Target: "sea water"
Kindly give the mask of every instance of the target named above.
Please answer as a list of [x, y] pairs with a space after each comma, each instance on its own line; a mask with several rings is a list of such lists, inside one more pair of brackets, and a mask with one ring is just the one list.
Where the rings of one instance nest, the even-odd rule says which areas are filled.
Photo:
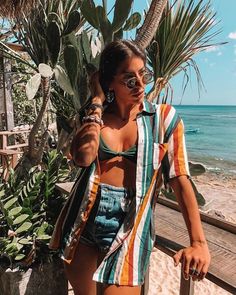
[[185, 128], [185, 136], [188, 155], [189, 160], [202, 163], [206, 165], [207, 169], [213, 171], [221, 173], [222, 172], [228, 174], [236, 174], [236, 106], [198, 106], [182, 105], [180, 106], [174, 106], [184, 122]]

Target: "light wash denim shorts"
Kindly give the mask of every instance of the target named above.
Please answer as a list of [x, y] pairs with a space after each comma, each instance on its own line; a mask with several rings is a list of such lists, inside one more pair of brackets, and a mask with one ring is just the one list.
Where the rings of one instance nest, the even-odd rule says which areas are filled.
[[132, 199], [135, 197], [135, 190], [131, 189], [127, 189], [122, 187], [117, 187], [110, 185], [101, 183], [99, 186], [97, 198], [81, 236], [80, 241], [84, 244], [91, 246], [95, 246], [102, 252], [107, 252], [109, 249], [113, 241], [123, 222], [126, 215], [129, 210]]

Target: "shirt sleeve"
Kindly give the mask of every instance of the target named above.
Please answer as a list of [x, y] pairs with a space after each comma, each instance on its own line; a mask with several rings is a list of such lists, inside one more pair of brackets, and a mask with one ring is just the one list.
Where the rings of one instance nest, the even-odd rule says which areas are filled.
[[162, 171], [164, 176], [165, 182], [167, 182], [172, 178], [183, 175], [188, 175], [186, 176], [190, 177], [189, 167], [188, 163], [188, 159], [186, 149], [185, 139], [184, 132], [184, 125], [182, 120], [178, 115], [178, 120], [176, 120], [176, 124], [173, 124], [174, 126], [173, 130], [170, 133], [167, 140], [168, 145], [168, 149], [162, 161]]

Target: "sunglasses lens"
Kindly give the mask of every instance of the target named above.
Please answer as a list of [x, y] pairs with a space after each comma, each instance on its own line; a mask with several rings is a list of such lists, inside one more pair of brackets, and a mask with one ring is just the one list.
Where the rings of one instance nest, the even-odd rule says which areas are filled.
[[136, 86], [136, 82], [137, 82], [136, 78], [132, 79], [129, 79], [126, 84], [129, 89], [131, 89], [135, 87]]
[[143, 79], [143, 83], [147, 84], [151, 82], [152, 82], [153, 78], [153, 74], [151, 73], [146, 73], [145, 75], [144, 73]]

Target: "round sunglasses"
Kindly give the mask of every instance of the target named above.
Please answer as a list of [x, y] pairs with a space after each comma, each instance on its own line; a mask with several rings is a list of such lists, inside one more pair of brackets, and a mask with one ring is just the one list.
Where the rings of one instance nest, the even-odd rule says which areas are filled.
[[[136, 87], [139, 79], [137, 77], [133, 77], [128, 79], [122, 81], [122, 82], [128, 89], [132, 89]], [[147, 84], [151, 83], [153, 80], [153, 72], [152, 72], [148, 70], [143, 74], [143, 75], [141, 79], [142, 79], [142, 83]]]

